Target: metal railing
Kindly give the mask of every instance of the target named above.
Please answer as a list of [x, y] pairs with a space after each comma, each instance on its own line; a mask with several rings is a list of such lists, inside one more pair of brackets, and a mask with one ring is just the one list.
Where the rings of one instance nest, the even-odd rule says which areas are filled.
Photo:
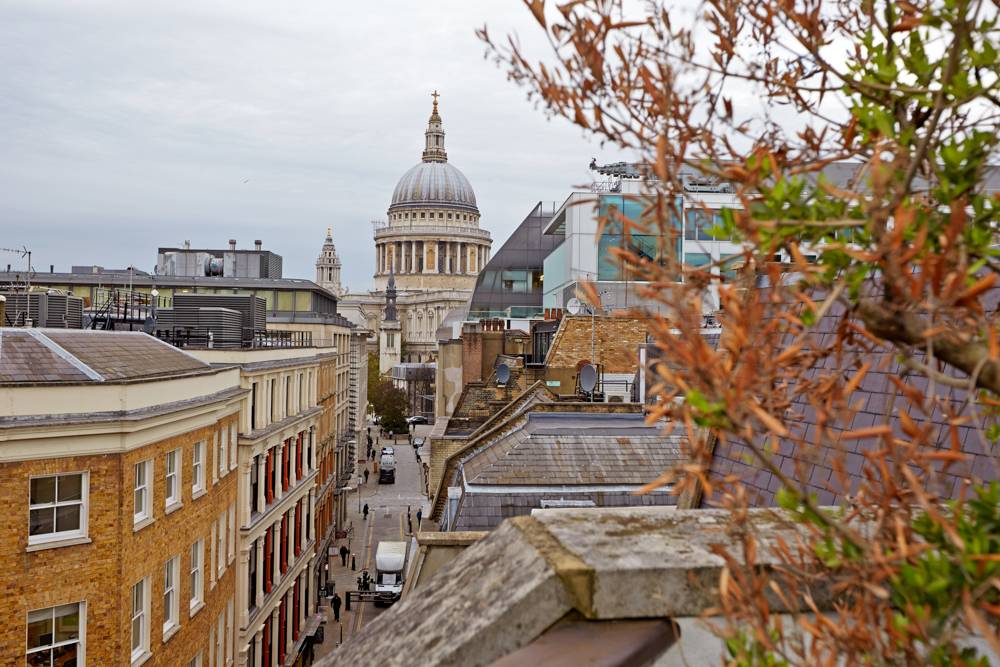
[[238, 338], [225, 337], [216, 331], [201, 327], [174, 327], [165, 329], [155, 328], [154, 336], [178, 348], [239, 349], [276, 349], [313, 347], [312, 332], [304, 331], [252, 330], [244, 330], [243, 335]]

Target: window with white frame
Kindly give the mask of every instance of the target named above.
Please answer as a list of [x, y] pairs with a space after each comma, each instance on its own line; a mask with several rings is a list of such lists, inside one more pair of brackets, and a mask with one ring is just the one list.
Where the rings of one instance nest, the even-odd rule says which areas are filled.
[[80, 602], [30, 611], [27, 615], [26, 665], [84, 665], [85, 615], [85, 604]]
[[149, 608], [150, 604], [148, 578], [143, 578], [132, 587], [131, 634], [131, 658], [133, 662], [143, 658], [149, 651]]
[[167, 452], [165, 460], [165, 504], [168, 508], [181, 503], [181, 472], [182, 450], [179, 449]]
[[227, 664], [233, 664], [235, 655], [234, 632], [234, 600], [231, 598], [227, 603], [226, 614], [227, 618], [226, 639]]
[[220, 478], [224, 476], [228, 470], [226, 461], [227, 457], [227, 449], [226, 436], [228, 432], [226, 429], [221, 429], [216, 432], [217, 451], [218, 475]]
[[231, 504], [228, 511], [229, 538], [228, 543], [228, 560], [231, 564], [235, 557], [236, 527], [236, 521], [235, 504]]
[[202, 655], [203, 654], [199, 653], [191, 659], [188, 664], [188, 667], [203, 667], [202, 659]]
[[215, 521], [212, 521], [211, 530], [211, 540], [209, 545], [210, 553], [210, 569], [209, 571], [211, 584], [214, 588], [215, 575], [217, 566], [216, 554], [217, 534], [217, 526]]
[[165, 634], [179, 625], [179, 590], [180, 568], [180, 557], [176, 556], [166, 561], [164, 568], [164, 594], [163, 598], [164, 612], [163, 632]]
[[204, 455], [205, 443], [200, 441], [194, 444], [192, 452], [192, 493], [197, 493], [205, 489], [204, 468]]
[[137, 463], [135, 467], [134, 500], [134, 523], [137, 524], [151, 517], [150, 496], [153, 463], [151, 459]]
[[230, 470], [236, 469], [238, 462], [237, 448], [238, 440], [237, 426], [236, 422], [232, 422], [229, 427], [229, 464]]
[[200, 539], [191, 545], [190, 550], [189, 576], [190, 594], [189, 609], [193, 610], [201, 604], [203, 600], [204, 566], [203, 560], [204, 550], [204, 541]]
[[218, 541], [217, 546], [217, 575], [221, 576], [226, 567], [226, 559], [227, 513], [225, 510], [218, 519], [218, 524], [217, 537]]
[[224, 663], [224, 647], [225, 621], [224, 612], [221, 612], [217, 618], [215, 637], [215, 653], [216, 657], [215, 664], [217, 667], [221, 667]]
[[83, 537], [87, 535], [88, 486], [89, 475], [84, 472], [30, 478], [29, 487], [29, 545], [65, 539]]

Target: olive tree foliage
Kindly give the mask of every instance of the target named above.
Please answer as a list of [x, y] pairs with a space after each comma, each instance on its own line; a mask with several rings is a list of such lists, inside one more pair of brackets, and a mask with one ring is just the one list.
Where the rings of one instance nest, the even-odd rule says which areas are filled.
[[[683, 170], [732, 184], [738, 205], [724, 211], [714, 233], [743, 242], [740, 274], [684, 265], [669, 241], [655, 260], [618, 248], [619, 258], [672, 315], [655, 319], [649, 328], [667, 364], [658, 365], [660, 401], [653, 418], [665, 417], [687, 429], [687, 463], [652, 484], [674, 484], [679, 494], [703, 493], [707, 502], [730, 510], [743, 544], [742, 553], [719, 552], [728, 562], [718, 590], [729, 664], [985, 664], [986, 659], [960, 640], [977, 634], [1000, 656], [1000, 493], [995, 485], [972, 482], [943, 490], [939, 479], [971, 456], [956, 434], [959, 424], [976, 424], [976, 448], [990, 458], [1000, 431], [1000, 345], [994, 304], [1000, 261], [997, 245], [998, 195], [986, 188], [1000, 138], [997, 0], [827, 0], [707, 0], [700, 4], [579, 0], [558, 4], [526, 0], [552, 51], [527, 54], [515, 36], [498, 38], [481, 28], [488, 55], [550, 116], [566, 118], [605, 143], [635, 153], [649, 175], [641, 220], [608, 215], [625, 233], [674, 235]], [[773, 545], [784, 565], [768, 571], [753, 566], [761, 541], [745, 518], [753, 498], [738, 476], [709, 476], [714, 447], [739, 442], [750, 464], [779, 480], [778, 502], [800, 521], [800, 543]], [[891, 379], [896, 392], [881, 422], [851, 429], [859, 405], [853, 398], [867, 375], [891, 360], [904, 369]], [[790, 444], [801, 462], [821, 455], [832, 472], [829, 483], [847, 502], [835, 510], [821, 506], [799, 478], [776, 463], [779, 444]], [[719, 293], [723, 338], [715, 349], [700, 336], [703, 296], [710, 287]], [[782, 624], [771, 610], [776, 606], [817, 611], [813, 593], [819, 583], [834, 593], [832, 613], [797, 616], [795, 624]], [[827, 178], [829, 164], [848, 161], [859, 165], [849, 183]], [[808, 438], [795, 425], [800, 404], [814, 409], [817, 428]], [[857, 451], [865, 458], [859, 476], [848, 476], [844, 457]], [[834, 336], [815, 336], [817, 323], [835, 318]]]

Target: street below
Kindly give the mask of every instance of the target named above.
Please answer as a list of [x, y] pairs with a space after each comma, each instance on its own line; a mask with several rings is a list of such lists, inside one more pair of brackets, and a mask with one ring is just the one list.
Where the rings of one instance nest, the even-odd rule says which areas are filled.
[[[413, 532], [417, 527], [417, 511], [421, 509], [426, 517], [430, 505], [425, 494], [425, 481], [422, 466], [417, 460], [417, 454], [405, 434], [394, 438], [376, 438], [379, 429], [373, 425], [371, 431], [376, 450], [376, 461], [380, 460], [381, 448], [393, 446], [396, 463], [395, 483], [380, 483], [372, 459], [357, 462], [353, 485], [356, 489], [348, 500], [347, 538], [334, 541], [328, 561], [330, 579], [335, 582], [335, 589], [345, 604], [341, 605], [340, 622], [336, 621], [329, 601], [324, 601], [320, 611], [326, 617], [325, 642], [316, 646], [315, 654], [317, 659], [334, 651], [340, 643], [359, 631], [365, 625], [389, 608], [352, 600], [350, 612], [346, 608], [345, 592], [358, 590], [359, 579], [365, 570], [375, 580], [375, 554], [380, 541], [404, 541], [408, 546], [407, 566], [415, 548], [412, 542]], [[413, 438], [426, 437], [432, 428], [426, 424], [414, 427]], [[342, 544], [350, 550], [345, 567], [342, 563], [339, 551]], [[429, 461], [429, 444], [418, 450], [422, 461]], [[364, 443], [358, 455], [363, 456], [367, 447]], [[366, 468], [369, 472], [368, 482], [363, 481]], [[367, 520], [364, 515], [365, 504], [368, 508]]]

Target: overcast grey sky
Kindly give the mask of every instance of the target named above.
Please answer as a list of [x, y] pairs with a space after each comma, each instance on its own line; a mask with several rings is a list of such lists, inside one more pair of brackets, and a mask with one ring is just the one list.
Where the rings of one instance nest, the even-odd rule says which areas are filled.
[[[450, 161], [468, 175], [496, 250], [538, 200], [564, 200], [572, 185], [587, 182], [590, 156], [609, 161], [623, 157], [600, 148], [563, 120], [547, 121], [484, 55], [473, 29], [486, 23], [496, 35], [515, 30], [528, 45], [536, 43], [539, 28], [518, 0], [438, 0], [353, 3], [313, 0], [277, 3], [269, 0], [121, 1], [4, 0], [0, 10], [0, 246], [29, 246], [36, 270], [68, 270], [71, 264], [129, 265], [152, 271], [157, 247], [190, 241], [197, 246], [224, 247], [230, 237], [246, 248], [256, 238], [284, 257], [285, 276], [311, 278], [326, 226], [332, 226], [346, 282], [353, 290], [369, 287], [373, 263], [370, 219], [383, 219], [397, 178], [419, 160], [433, 89], [439, 89]], [[18, 257], [4, 254], [2, 264], [23, 265]]]

